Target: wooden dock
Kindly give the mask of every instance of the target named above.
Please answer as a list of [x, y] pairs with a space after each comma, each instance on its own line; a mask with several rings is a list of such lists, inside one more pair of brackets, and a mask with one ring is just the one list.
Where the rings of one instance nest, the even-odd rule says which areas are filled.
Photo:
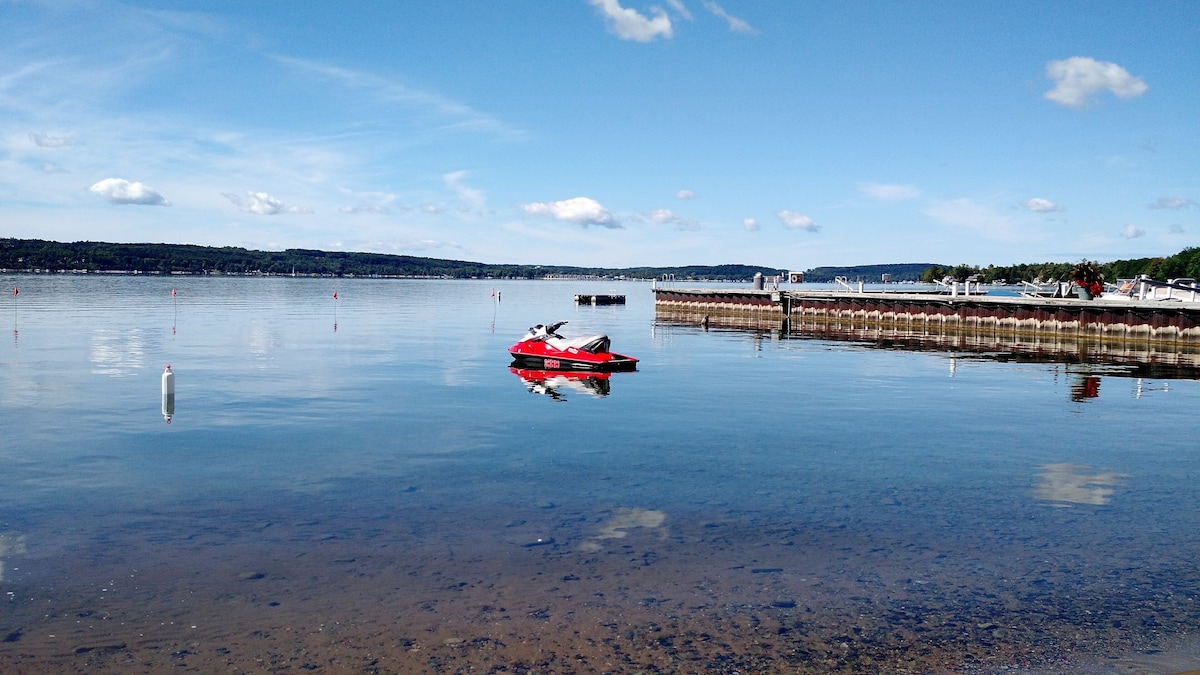
[[1135, 342], [1156, 345], [1200, 345], [1200, 302], [1163, 301], [1100, 297], [1096, 299], [1008, 297], [983, 295], [945, 295], [874, 292], [725, 289], [654, 288], [656, 315], [700, 325], [731, 325], [791, 330], [792, 324], [829, 324], [927, 331], [1034, 336], [1084, 337], [1091, 341]]

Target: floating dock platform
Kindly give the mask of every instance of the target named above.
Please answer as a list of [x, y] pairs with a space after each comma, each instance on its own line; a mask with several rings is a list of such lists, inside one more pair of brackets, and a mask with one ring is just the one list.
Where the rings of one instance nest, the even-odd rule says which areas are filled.
[[577, 294], [574, 296], [576, 304], [605, 305], [626, 304], [626, 295], [602, 294]]
[[886, 328], [892, 330], [944, 333], [1005, 334], [1024, 336], [1085, 338], [1088, 342], [1105, 341], [1154, 345], [1200, 345], [1200, 302], [1177, 300], [1141, 300], [1124, 296], [1103, 296], [1090, 300], [1071, 298], [1013, 297], [984, 295], [881, 292], [728, 289], [654, 287], [656, 315], [673, 321], [697, 324], [791, 331], [793, 325], [802, 324], [811, 327], [824, 324], [857, 328]]

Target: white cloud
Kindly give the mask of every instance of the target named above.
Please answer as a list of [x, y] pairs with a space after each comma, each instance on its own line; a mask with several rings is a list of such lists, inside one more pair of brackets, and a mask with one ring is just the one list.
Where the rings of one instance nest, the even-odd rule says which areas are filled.
[[1043, 198], [1031, 198], [1020, 205], [1028, 211], [1040, 213], [1045, 213], [1063, 211], [1066, 209], [1050, 200]]
[[312, 210], [288, 205], [264, 192], [255, 192], [247, 191], [244, 196], [233, 193], [224, 193], [222, 194], [242, 211], [263, 215], [294, 214], [312, 213]]
[[873, 199], [881, 201], [902, 201], [916, 198], [920, 196], [920, 192], [915, 186], [892, 184], [882, 184], [866, 182], [858, 183], [859, 192]]
[[661, 224], [671, 223], [677, 221], [679, 218], [668, 209], [659, 209], [649, 213], [649, 218], [654, 222]]
[[759, 225], [758, 221], [754, 218], [743, 218], [743, 224], [744, 228], [748, 231], [755, 231], [759, 230]]
[[155, 205], [168, 206], [169, 202], [155, 190], [139, 182], [132, 182], [118, 178], [109, 178], [97, 182], [88, 189], [92, 192], [104, 197], [114, 204]]
[[587, 0], [605, 16], [611, 32], [621, 39], [642, 42], [648, 42], [660, 37], [669, 39], [674, 36], [671, 21], [664, 11], [656, 7], [652, 9], [654, 18], [648, 18], [635, 10], [622, 7], [618, 0]]
[[370, 204], [362, 204], [354, 206], [345, 205], [338, 208], [338, 212], [345, 214], [378, 214], [387, 213], [388, 211], [385, 206]]
[[676, 230], [687, 231], [697, 231], [701, 229], [700, 223], [694, 220], [686, 219], [678, 215], [667, 209], [659, 209], [650, 213], [648, 217], [652, 222], [660, 224], [669, 224], [674, 226]]
[[783, 210], [776, 213], [786, 229], [801, 229], [810, 232], [816, 232], [821, 228], [808, 216], [787, 210]]
[[925, 209], [925, 214], [944, 224], [970, 229], [990, 239], [1013, 239], [1012, 222], [1004, 216], [998, 214], [988, 207], [966, 198], [935, 202]]
[[47, 134], [35, 133], [30, 133], [28, 138], [39, 147], [44, 148], [58, 148], [76, 145], [77, 141], [73, 137], [67, 136], [59, 136]]
[[1160, 198], [1148, 206], [1152, 209], [1166, 209], [1177, 210], [1186, 208], [1196, 206], [1196, 202], [1190, 199], [1179, 197], [1170, 197], [1168, 198]]
[[463, 181], [468, 172], [461, 170], [445, 174], [443, 179], [447, 187], [455, 191], [462, 200], [476, 207], [483, 207], [486, 201], [483, 192], [477, 189], [466, 186]]
[[686, 189], [680, 189], [675, 195], [676, 199], [685, 200], [692, 199], [696, 197], [696, 195], [693, 191]]
[[1120, 98], [1133, 98], [1141, 95], [1147, 91], [1148, 87], [1142, 79], [1134, 76], [1116, 63], [1097, 61], [1091, 58], [1077, 56], [1062, 60], [1048, 62], [1045, 75], [1056, 82], [1055, 87], [1044, 94], [1044, 98], [1068, 107], [1079, 108], [1086, 107], [1091, 96], [1105, 90], [1109, 91]]
[[[395, 194], [384, 192], [361, 192], [344, 188], [340, 191], [345, 195], [358, 199], [358, 204], [339, 206], [338, 211], [345, 214], [375, 214], [390, 213], [388, 206], [397, 199]], [[408, 210], [402, 206], [400, 210]]]
[[694, 17], [686, 7], [681, 0], [666, 0], [668, 5], [683, 18], [689, 21], [693, 21]]
[[726, 22], [730, 30], [734, 32], [745, 33], [756, 33], [755, 29], [743, 20], [729, 15], [722, 7], [712, 0], [701, 0], [701, 2], [709, 12]]
[[584, 226], [594, 225], [614, 229], [622, 227], [605, 208], [595, 200], [585, 197], [577, 197], [570, 199], [546, 203], [530, 203], [521, 205], [522, 210], [531, 215], [546, 216], [562, 221]]
[[298, 58], [275, 55], [271, 59], [294, 70], [338, 83], [348, 91], [364, 92], [375, 101], [393, 103], [426, 111], [437, 121], [442, 129], [490, 132], [506, 137], [521, 138], [524, 133], [510, 128], [502, 122], [467, 105], [431, 92], [412, 88], [402, 83], [368, 73]]
[[1127, 224], [1122, 230], [1120, 236], [1126, 239], [1132, 239], [1144, 236], [1146, 234], [1145, 230], [1132, 224]]

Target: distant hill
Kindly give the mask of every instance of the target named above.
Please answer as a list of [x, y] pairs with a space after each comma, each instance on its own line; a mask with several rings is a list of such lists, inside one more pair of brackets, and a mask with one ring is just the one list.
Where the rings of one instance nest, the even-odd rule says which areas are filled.
[[866, 265], [847, 267], [819, 267], [804, 271], [805, 283], [819, 283], [832, 282], [838, 277], [846, 277], [849, 281], [881, 282], [883, 274], [889, 274], [891, 281], [920, 281], [923, 272], [930, 267], [938, 266], [933, 263], [904, 263], [902, 264], [888, 264]]
[[672, 275], [676, 280], [751, 281], [757, 272], [767, 276], [781, 273], [773, 268], [733, 264], [710, 266], [610, 268], [539, 265], [494, 264], [401, 255], [292, 249], [281, 251], [259, 251], [233, 247], [210, 247], [174, 244], [81, 242], [67, 243], [39, 240], [0, 239], [0, 270], [64, 272], [113, 272], [118, 271], [157, 274], [296, 275], [527, 279], [551, 277], [622, 278], [649, 279]]
[[[767, 277], [787, 273], [777, 268], [736, 264], [701, 266], [610, 268], [537, 265], [494, 264], [401, 255], [292, 249], [281, 251], [258, 251], [241, 248], [147, 243], [62, 242], [0, 238], [0, 271], [77, 272], [127, 272], [153, 274], [287, 275], [529, 279], [550, 277], [660, 279], [668, 274], [678, 281], [713, 281], [750, 282], [758, 272]], [[878, 282], [888, 273], [893, 281], [922, 281], [951, 276], [961, 281], [973, 276], [986, 283], [1070, 277], [1074, 265], [1069, 261], [980, 267], [962, 264], [950, 266], [927, 263], [882, 264], [841, 267], [817, 267], [804, 271], [806, 283], [827, 283], [842, 275], [851, 281]], [[1095, 263], [1106, 279], [1131, 278], [1143, 273], [1155, 279], [1200, 278], [1200, 248], [1192, 247], [1170, 256]]]

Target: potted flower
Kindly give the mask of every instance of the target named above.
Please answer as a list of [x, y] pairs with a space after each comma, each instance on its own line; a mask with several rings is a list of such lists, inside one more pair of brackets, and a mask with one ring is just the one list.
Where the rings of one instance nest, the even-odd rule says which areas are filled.
[[1077, 294], [1082, 299], [1089, 300], [1102, 294], [1104, 277], [1095, 268], [1092, 263], [1085, 259], [1075, 265], [1073, 272], [1073, 280], [1077, 288]]

